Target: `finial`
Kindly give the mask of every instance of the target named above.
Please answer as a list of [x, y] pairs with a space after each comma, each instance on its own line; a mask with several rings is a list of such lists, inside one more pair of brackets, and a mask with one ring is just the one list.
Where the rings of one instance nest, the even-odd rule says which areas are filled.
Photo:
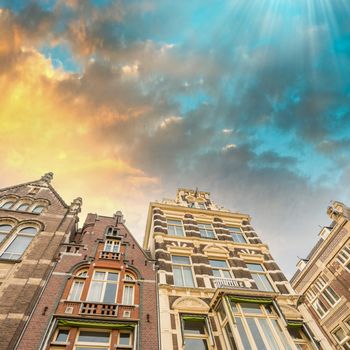
[[75, 198], [72, 202], [70, 206], [70, 212], [76, 213], [80, 213], [81, 211], [82, 202], [82, 198], [80, 197], [76, 197], [78, 198]]
[[46, 182], [49, 183], [51, 182], [53, 178], [53, 173], [51, 172], [47, 172], [49, 173], [43, 174], [45, 175], [41, 177], [41, 181], [42, 180]]
[[125, 222], [122, 212], [118, 210], [113, 216], [115, 218], [116, 222], [116, 224], [121, 223], [125, 223]]

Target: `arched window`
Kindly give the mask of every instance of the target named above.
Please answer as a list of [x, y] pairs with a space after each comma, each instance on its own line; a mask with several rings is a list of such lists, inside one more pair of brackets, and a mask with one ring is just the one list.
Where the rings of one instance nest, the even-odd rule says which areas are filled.
[[29, 204], [21, 204], [17, 209], [17, 211], [27, 211], [29, 207]]
[[20, 258], [34, 237], [37, 232], [37, 228], [33, 227], [24, 227], [17, 232], [13, 237], [13, 238], [10, 242], [0, 256], [0, 257], [4, 259], [15, 260], [21, 259]]
[[9, 209], [13, 206], [14, 202], [15, 201], [8, 201], [6, 202], [1, 205], [1, 209]]
[[87, 278], [88, 274], [87, 270], [80, 270], [76, 275], [74, 279], [68, 296], [68, 300], [71, 301], [80, 301], [81, 299], [81, 295], [84, 287], [85, 279]]
[[2, 242], [6, 237], [8, 233], [12, 230], [12, 226], [7, 224], [3, 224], [1, 225], [0, 226], [0, 242]]
[[40, 206], [35, 206], [37, 207], [33, 208], [32, 213], [40, 214], [44, 209], [45, 207], [41, 205], [38, 205]]

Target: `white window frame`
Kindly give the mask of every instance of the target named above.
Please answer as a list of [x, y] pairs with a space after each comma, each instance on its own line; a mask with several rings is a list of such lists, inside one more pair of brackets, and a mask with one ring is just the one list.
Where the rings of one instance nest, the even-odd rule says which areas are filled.
[[[217, 238], [214, 227], [213, 228], [212, 223], [204, 222], [199, 222], [198, 225], [199, 231], [200, 229], [200, 234], [201, 238], [208, 239], [217, 239]], [[209, 237], [208, 232], [212, 232], [213, 233], [213, 237]], [[203, 236], [202, 234], [203, 230], [205, 233]], [[201, 231], [202, 229], [202, 232]]]
[[[177, 263], [176, 261], [174, 264], [173, 260], [171, 260], [172, 262], [173, 274], [174, 282], [174, 286], [180, 287], [195, 288], [197, 288], [195, 275], [193, 269], [191, 257], [186, 255], [177, 255], [175, 254], [171, 256], [171, 259], [173, 259], [173, 257], [179, 257], [188, 258], [189, 260], [189, 264]], [[189, 286], [185, 285], [185, 276], [183, 271], [184, 271], [183, 267], [189, 268], [189, 269], [191, 272], [193, 286]], [[175, 279], [174, 266], [181, 269], [181, 275], [183, 283], [183, 285], [179, 285], [175, 284]]]
[[[68, 328], [57, 328], [54, 335], [53, 340], [54, 338], [53, 342], [59, 344], [67, 344], [69, 340], [69, 335], [70, 329]], [[57, 339], [58, 336], [60, 331], [68, 331], [68, 333], [66, 341], [62, 341], [58, 340]]]
[[349, 273], [350, 271], [350, 243], [348, 243], [341, 249], [337, 256], [337, 260]]
[[[212, 340], [210, 330], [208, 326], [208, 319], [205, 315], [199, 314], [197, 315], [203, 318], [204, 334], [200, 334], [186, 333], [185, 326], [185, 321], [187, 321], [182, 318], [186, 316], [186, 314], [182, 314], [181, 317], [181, 325], [183, 332], [183, 342], [187, 350], [186, 343], [186, 339], [188, 339], [205, 340], [207, 344], [207, 348], [210, 349], [212, 348], [211, 343]], [[200, 322], [202, 321], [197, 321]]]
[[[135, 286], [133, 284], [125, 283], [124, 284], [123, 289], [122, 304], [125, 305], [134, 305], [135, 290]], [[132, 290], [131, 298], [131, 302], [125, 302], [128, 301], [124, 299], [126, 299], [126, 290], [127, 288], [131, 288]]]
[[[167, 218], [167, 229], [168, 235], [173, 236], [180, 237], [184, 237], [186, 236], [182, 220], [178, 218]], [[173, 227], [174, 229], [175, 234], [169, 234], [169, 227]], [[178, 231], [181, 231], [181, 234], [178, 234]], [[177, 222], [179, 223], [176, 223]]]
[[[226, 225], [226, 227], [228, 230], [231, 237], [233, 241], [234, 242], [240, 244], [244, 244], [248, 243], [248, 239], [247, 238], [244, 234], [241, 228], [237, 226], [231, 225]], [[238, 242], [234, 239], [234, 235], [238, 235], [242, 237], [244, 242]]]
[[[67, 298], [68, 301], [81, 301], [81, 296], [84, 288], [84, 284], [85, 282], [81, 280], [73, 280], [73, 282], [70, 289], [69, 294]], [[74, 293], [75, 297], [74, 299], [72, 298], [73, 294], [74, 286], [76, 285], [80, 285], [81, 287], [79, 295], [80, 296], [76, 295], [76, 292]], [[79, 292], [79, 289], [78, 290]]]
[[[110, 239], [111, 238], [106, 238], [104, 246], [104, 252], [120, 253], [120, 240]], [[113, 250], [107, 250], [107, 246], [110, 245], [112, 249]], [[114, 251], [115, 246], [116, 247], [118, 247], [117, 251]]]
[[[9, 236], [10, 236], [12, 231], [13, 231], [14, 227], [14, 225], [9, 223], [5, 221], [4, 222], [0, 222], [0, 245], [3, 241], [4, 243]], [[1, 230], [1, 226], [7, 226], [11, 227], [11, 229], [7, 231], [3, 231]], [[2, 235], [3, 237], [1, 240]]]
[[[133, 344], [133, 333], [131, 332], [123, 331], [119, 331], [118, 334], [118, 342], [117, 347], [120, 348], [131, 348]], [[121, 344], [120, 342], [121, 334], [129, 334], [129, 344]]]
[[[337, 327], [331, 332], [333, 337], [340, 346], [344, 347], [345, 350], [347, 346], [348, 349], [350, 349], [350, 338], [349, 331], [340, 326]], [[343, 339], [339, 339], [336, 335], [336, 332], [341, 329], [344, 334], [344, 338]]]
[[[90, 281], [89, 289], [86, 300], [92, 303], [94, 302], [99, 303], [107, 303], [104, 300], [107, 284], [115, 284], [116, 286], [115, 298], [113, 303], [111, 304], [115, 304], [117, 299], [119, 287], [120, 277], [120, 271], [115, 271], [99, 269], [95, 269], [97, 270], [94, 270], [93, 275]], [[92, 288], [93, 286], [93, 282], [98, 282], [102, 283], [102, 288], [99, 300], [95, 300], [91, 299]], [[117, 281], [112, 281], [107, 279], [108, 273], [113, 273], [118, 275]], [[105, 278], [100, 280], [98, 279], [94, 279], [96, 273], [103, 273], [105, 274]]]
[[[317, 314], [321, 319], [325, 317], [328, 313], [329, 311], [329, 307], [328, 310], [325, 304], [324, 306], [324, 302], [318, 298], [315, 298], [315, 299], [311, 304], [313, 308]], [[322, 310], [322, 312], [318, 311], [321, 310]]]
[[[38, 235], [39, 231], [39, 229], [37, 226], [30, 224], [27, 225], [18, 227], [15, 231], [11, 236], [10, 239], [7, 239], [6, 243], [0, 251], [0, 258], [10, 260], [17, 260], [21, 259], [32, 242], [34, 238]], [[20, 256], [19, 256], [15, 259], [12, 258], [12, 255], [17, 255], [19, 254], [12, 253], [11, 257], [3, 257], [3, 255], [7, 253], [7, 250], [16, 239], [18, 237], [30, 237], [31, 239], [28, 244], [26, 248], [21, 252]], [[37, 231], [36, 232], [35, 234], [31, 234], [20, 232], [23, 230], [27, 228], [33, 228]]]
[[[258, 290], [265, 291], [270, 291], [274, 292], [275, 290], [275, 286], [273, 282], [272, 282], [268, 272], [266, 270], [264, 266], [261, 262], [252, 262], [248, 261], [250, 262], [246, 262], [246, 264], [250, 273], [251, 274], [253, 279], [257, 286]], [[265, 281], [261, 279], [260, 278], [262, 277], [259, 276], [265, 276], [269, 285], [272, 288], [270, 289], [265, 289], [267, 288], [261, 289], [260, 289], [255, 279], [254, 280], [254, 275], [256, 275], [259, 277], [260, 281], [265, 287]], [[248, 265], [260, 265], [262, 269], [262, 271], [250, 270]]]
[[[78, 330], [76, 338], [74, 344], [74, 349], [76, 349], [80, 347], [85, 347], [90, 348], [88, 347], [95, 348], [105, 348], [110, 349], [111, 343], [111, 336], [112, 332], [109, 330], [100, 330], [85, 328], [87, 329], [83, 328]], [[89, 342], [85, 342], [83, 341], [79, 342], [79, 336], [81, 332], [85, 332], [104, 333], [109, 333], [109, 339], [108, 343]]]
[[[229, 266], [227, 261], [222, 259], [212, 258], [208, 258], [210, 267], [213, 271], [213, 278], [233, 279], [230, 267]], [[226, 266], [226, 268], [220, 267], [215, 267], [210, 264], [210, 261], [217, 261], [224, 262]], [[219, 271], [220, 277], [214, 275], [214, 270], [217, 271]], [[225, 276], [225, 272], [227, 272], [229, 276], [230, 277]]]

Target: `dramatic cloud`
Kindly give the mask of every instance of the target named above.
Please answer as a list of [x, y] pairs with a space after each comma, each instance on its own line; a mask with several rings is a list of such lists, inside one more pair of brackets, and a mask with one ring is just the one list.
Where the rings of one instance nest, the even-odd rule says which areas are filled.
[[123, 210], [132, 230], [141, 240], [149, 201], [174, 196], [177, 187], [192, 186], [211, 191], [214, 200], [229, 208], [251, 214], [256, 228], [288, 275], [292, 273], [297, 255], [304, 256], [316, 240], [319, 226], [329, 222], [325, 212], [330, 199], [340, 199], [350, 204], [349, 181], [350, 105], [349, 100], [350, 50], [348, 22], [350, 7], [345, 1], [315, 0], [296, 2], [291, 0], [255, 1], [189, 2], [159, 1], [40, 0], [31, 2], [0, 1], [0, 122], [3, 146], [0, 151], [3, 166], [0, 179], [4, 185], [37, 178], [47, 171], [55, 171], [57, 188], [68, 201], [77, 195], [84, 198], [84, 213], [91, 211], [109, 215], [119, 208]]

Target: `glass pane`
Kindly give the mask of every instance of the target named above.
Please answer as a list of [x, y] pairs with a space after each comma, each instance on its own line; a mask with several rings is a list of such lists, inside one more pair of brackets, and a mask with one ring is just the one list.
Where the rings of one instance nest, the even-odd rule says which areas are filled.
[[69, 296], [69, 300], [74, 301], [79, 301], [80, 299], [81, 294], [83, 287], [83, 282], [74, 282], [72, 288], [71, 292]]
[[1, 208], [6, 209], [7, 209], [11, 208], [14, 203], [15, 202], [8, 202], [4, 203], [1, 207]]
[[218, 307], [217, 312], [219, 313], [220, 317], [221, 320], [223, 321], [226, 317], [226, 315], [224, 307], [222, 301]]
[[246, 264], [249, 270], [253, 271], [257, 271], [264, 272], [264, 270], [262, 266], [260, 265], [262, 264], [256, 264], [248, 263]]
[[192, 273], [192, 271], [190, 267], [183, 267], [183, 270], [185, 282], [185, 286], [190, 287], [194, 287], [194, 283]]
[[190, 260], [189, 257], [183, 256], [172, 256], [172, 262], [175, 263], [181, 264], [185, 264], [189, 265], [190, 264]]
[[272, 322], [276, 331], [278, 334], [284, 346], [284, 349], [286, 350], [290, 350], [292, 349], [290, 344], [289, 344], [287, 339], [279, 324], [278, 324], [277, 320], [272, 320]]
[[116, 273], [108, 272], [108, 277], [106, 278], [110, 281], [118, 281], [118, 273]]
[[184, 333], [187, 334], [206, 334], [205, 329], [205, 321], [203, 320], [194, 321], [192, 320], [183, 320], [184, 322]]
[[106, 303], [115, 303], [116, 298], [117, 284], [111, 283], [107, 283], [106, 286], [105, 292], [103, 300]]
[[242, 234], [238, 234], [234, 233], [232, 234], [231, 235], [231, 236], [233, 240], [234, 241], [238, 243], [246, 243], [246, 239], [244, 238]]
[[105, 274], [107, 273], [103, 272], [95, 271], [93, 279], [96, 280], [105, 280]]
[[133, 302], [133, 287], [131, 286], [126, 286], [124, 287], [123, 304], [131, 305]]
[[66, 342], [68, 338], [69, 332], [69, 330], [59, 330], [55, 341], [60, 342]]
[[11, 225], [0, 225], [0, 232], [2, 232], [7, 233], [11, 231], [12, 227]]
[[31, 234], [35, 235], [37, 233], [37, 229], [33, 227], [27, 227], [22, 229], [18, 232], [20, 233]]
[[340, 328], [335, 332], [334, 333], [334, 334], [340, 343], [345, 337], [345, 334], [343, 329], [341, 328]]
[[235, 233], [241, 233], [241, 231], [239, 227], [229, 226], [227, 228], [230, 232]]
[[235, 319], [239, 335], [243, 345], [243, 349], [246, 350], [252, 350], [251, 344], [250, 344], [245, 330], [243, 326], [243, 324], [241, 318], [235, 317]]
[[225, 270], [221, 270], [224, 278], [232, 279], [230, 278], [232, 278], [229, 271]]
[[104, 332], [84, 331], [80, 331], [79, 337], [78, 338], [78, 342], [82, 342], [99, 343], [109, 343], [109, 336], [110, 336], [109, 332]]
[[269, 281], [265, 275], [261, 274], [254, 274], [253, 272], [252, 276], [259, 290], [269, 291], [273, 291], [273, 289]]
[[225, 327], [225, 330], [226, 334], [229, 344], [231, 350], [237, 350], [237, 347], [234, 338], [233, 334], [229, 325], [229, 323], [227, 323]]
[[207, 341], [204, 339], [197, 339], [185, 338], [185, 350], [208, 350], [208, 348]]
[[6, 234], [0, 232], [0, 242], [1, 242], [5, 239], [6, 235]]
[[27, 204], [23, 204], [21, 205], [16, 209], [19, 211], [26, 211], [29, 207], [29, 205]]
[[171, 235], [175, 235], [175, 227], [174, 226], [170, 226], [169, 224], [168, 229], [168, 234]]
[[181, 268], [173, 266], [174, 283], [174, 285], [179, 286], [183, 286], [184, 284], [184, 282], [182, 276]]
[[44, 207], [42, 206], [38, 206], [36, 207], [31, 211], [34, 213], [41, 213], [43, 211]]
[[169, 219], [166, 221], [170, 224], [177, 225], [181, 225], [182, 223], [182, 221], [181, 220], [177, 220]]
[[301, 336], [300, 328], [292, 327], [290, 328], [288, 328], [289, 333], [293, 339], [303, 339], [302, 334]]
[[267, 320], [265, 319], [259, 319], [259, 322], [262, 329], [266, 338], [267, 338], [269, 345], [270, 346], [272, 350], [279, 350], [279, 347], [275, 338], [273, 334], [273, 332], [269, 325]]
[[222, 260], [209, 260], [209, 264], [213, 267], [223, 268], [227, 268], [227, 264], [226, 261]]
[[130, 333], [120, 333], [119, 338], [119, 345], [129, 345], [130, 343]]
[[256, 345], [259, 350], [267, 350], [266, 346], [265, 346], [262, 338], [258, 328], [253, 318], [248, 318], [246, 319], [250, 330], [253, 337]]
[[241, 303], [240, 305], [242, 309], [243, 313], [248, 314], [261, 314], [263, 313], [259, 304], [249, 303]]
[[100, 301], [101, 299], [102, 292], [103, 288], [103, 282], [99, 282], [93, 281], [91, 284], [88, 296], [88, 298], [86, 298], [90, 301]]
[[207, 230], [207, 236], [210, 238], [215, 238], [215, 235], [213, 230]]
[[76, 349], [74, 350], [109, 350], [109, 347], [92, 347], [88, 346], [90, 347], [82, 346], [78, 346], [74, 348]]
[[32, 237], [21, 236], [17, 236], [8, 247], [1, 257], [5, 258], [6, 259], [16, 259], [20, 258], [23, 253], [30, 243], [32, 239]]
[[184, 233], [182, 227], [175, 227], [176, 236], [184, 236]]

